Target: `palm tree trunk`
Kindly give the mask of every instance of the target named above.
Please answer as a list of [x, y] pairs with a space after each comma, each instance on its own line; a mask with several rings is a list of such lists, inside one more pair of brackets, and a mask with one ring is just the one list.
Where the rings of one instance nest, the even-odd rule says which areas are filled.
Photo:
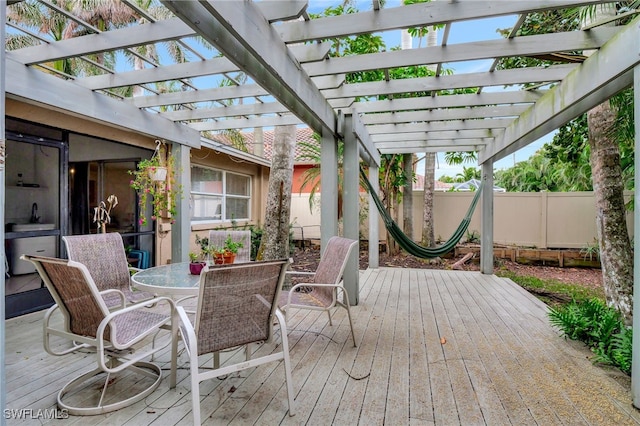
[[433, 201], [435, 185], [435, 153], [426, 153], [425, 157], [424, 190], [423, 224], [422, 237], [422, 246], [431, 247], [435, 246], [434, 226], [433, 207]]
[[265, 220], [264, 231], [258, 255], [258, 260], [272, 260], [290, 257], [289, 242], [291, 200], [293, 173], [296, 139], [296, 125], [276, 126], [274, 133], [272, 163], [269, 178], [267, 202]]
[[403, 163], [404, 173], [407, 179], [403, 191], [402, 201], [403, 211], [403, 231], [409, 238], [413, 238], [413, 154], [403, 154]]
[[[398, 198], [395, 191], [389, 191], [388, 194], [389, 199], [389, 203], [388, 210], [391, 217], [394, 222], [399, 223], [399, 215], [400, 213], [398, 208], [399, 204], [398, 202]], [[392, 256], [397, 255], [400, 251], [400, 247], [396, 241], [388, 231], [386, 237], [387, 244], [386, 246], [388, 254]]]
[[633, 299], [633, 256], [626, 221], [619, 147], [611, 129], [615, 124], [616, 115], [607, 101], [587, 112], [588, 121], [593, 185], [596, 202], [596, 221], [604, 288], [608, 305], [620, 311], [627, 325], [632, 325]]
[[[436, 153], [425, 152], [424, 194], [422, 244], [427, 247], [431, 247], [435, 246], [435, 223], [433, 213], [433, 202], [435, 186], [435, 171]], [[430, 27], [427, 36], [427, 46], [437, 46], [437, 27]], [[437, 70], [434, 65], [428, 67], [433, 71]]]

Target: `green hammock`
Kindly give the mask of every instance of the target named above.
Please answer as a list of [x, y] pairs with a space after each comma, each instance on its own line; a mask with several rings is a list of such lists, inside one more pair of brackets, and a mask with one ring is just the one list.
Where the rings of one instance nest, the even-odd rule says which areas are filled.
[[484, 182], [482, 182], [476, 192], [466, 215], [458, 227], [447, 241], [440, 246], [431, 248], [421, 246], [408, 237], [393, 220], [387, 211], [376, 193], [373, 189], [363, 169], [359, 168], [362, 179], [373, 199], [384, 221], [387, 230], [400, 247], [410, 254], [420, 258], [433, 258], [441, 256], [451, 251], [464, 235], [467, 230], [476, 206], [479, 201]]

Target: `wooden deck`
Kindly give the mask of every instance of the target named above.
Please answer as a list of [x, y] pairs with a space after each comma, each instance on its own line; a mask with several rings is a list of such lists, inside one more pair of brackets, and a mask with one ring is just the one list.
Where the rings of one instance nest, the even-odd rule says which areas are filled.
[[[548, 324], [545, 305], [508, 280], [472, 272], [383, 268], [361, 272], [360, 304], [353, 308], [358, 346], [353, 348], [344, 310], [338, 310], [332, 328], [319, 312], [298, 311], [289, 317], [289, 331], [297, 415], [288, 417], [282, 364], [273, 363], [201, 384], [202, 416], [206, 424], [410, 425], [609, 425], [640, 424], [640, 412], [632, 407], [629, 389], [587, 359], [590, 353], [577, 343], [564, 341]], [[31, 409], [33, 418], [39, 410], [55, 408], [55, 394], [69, 377], [92, 366], [93, 358], [88, 355], [53, 357], [44, 352], [41, 340], [42, 312], [6, 321], [7, 410]], [[178, 388], [170, 391], [167, 379], [144, 402], [104, 415], [54, 420], [38, 419], [21, 420], [7, 419], [7, 424], [187, 425], [192, 423], [188, 370], [184, 354], [179, 360]], [[259, 352], [270, 351], [280, 339], [257, 348]], [[164, 368], [168, 368], [169, 353], [159, 356]], [[230, 353], [222, 358], [241, 357], [242, 353]]]

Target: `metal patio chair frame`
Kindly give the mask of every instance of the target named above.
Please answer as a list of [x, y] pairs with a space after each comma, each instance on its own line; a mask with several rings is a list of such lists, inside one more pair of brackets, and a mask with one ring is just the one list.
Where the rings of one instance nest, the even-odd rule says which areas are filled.
[[106, 233], [66, 236], [62, 236], [69, 259], [84, 264], [89, 271], [96, 285], [101, 292], [109, 309], [117, 309], [128, 305], [150, 300], [156, 296], [152, 293], [135, 289], [132, 285], [131, 278], [131, 273], [140, 269], [129, 266], [122, 237], [118, 232]]
[[[177, 306], [180, 334], [190, 361], [191, 393], [194, 424], [200, 424], [200, 382], [271, 362], [283, 360], [288, 398], [289, 415], [294, 415], [294, 398], [286, 324], [283, 313], [277, 308], [278, 297], [289, 263], [288, 259], [234, 264], [214, 265], [205, 269], [201, 274], [195, 319], [193, 314], [189, 314], [182, 306]], [[214, 367], [205, 369], [199, 366], [198, 356], [210, 354], [215, 355], [226, 350], [245, 346], [246, 359], [240, 362], [219, 366], [214, 363]], [[275, 351], [252, 359], [248, 344], [272, 341], [274, 320], [279, 324], [281, 342]], [[170, 376], [171, 386], [175, 386], [176, 372], [173, 368]]]
[[[348, 316], [354, 347], [357, 346], [348, 294], [343, 285], [343, 274], [351, 254], [357, 245], [358, 241], [337, 236], [333, 236], [328, 241], [317, 268], [315, 272], [309, 272], [289, 271], [289, 275], [309, 275], [311, 280], [293, 285], [288, 291], [281, 291], [279, 306], [287, 319], [289, 308], [319, 310], [326, 311], [329, 319], [329, 324], [332, 325], [332, 309], [336, 307], [342, 307], [346, 309]], [[344, 301], [340, 300], [339, 295], [344, 297]]]
[[[116, 311], [109, 310], [88, 269], [84, 264], [70, 260], [27, 255], [23, 255], [22, 259], [32, 262], [56, 303], [44, 315], [44, 347], [47, 353], [56, 356], [63, 356], [77, 352], [92, 353], [96, 358], [97, 367], [72, 379], [62, 387], [57, 396], [58, 407], [73, 415], [96, 415], [121, 409], [145, 398], [159, 386], [162, 378], [162, 370], [158, 365], [144, 360], [171, 344], [171, 365], [176, 368], [178, 334], [176, 310], [172, 300], [163, 296], [150, 300], [155, 304], [167, 302], [170, 310], [169, 314], [150, 310], [147, 303], [131, 305]], [[123, 373], [134, 373], [152, 381], [149, 385], [131, 395], [123, 394], [122, 390], [112, 390]], [[91, 392], [101, 388], [100, 398], [89, 398], [85, 406], [68, 401], [80, 392]], [[150, 346], [150, 339], [160, 330], [170, 330], [171, 339], [164, 344], [157, 347]], [[105, 375], [103, 385], [96, 387], [100, 375]], [[69, 342], [70, 346], [61, 345], [60, 338]], [[62, 314], [62, 326], [58, 317], [54, 313]]]

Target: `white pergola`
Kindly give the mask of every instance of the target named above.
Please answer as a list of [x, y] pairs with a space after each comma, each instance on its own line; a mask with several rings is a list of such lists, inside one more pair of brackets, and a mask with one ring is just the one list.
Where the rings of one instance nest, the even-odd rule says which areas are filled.
[[[405, 6], [382, 8], [378, 0], [359, 3], [362, 12], [310, 20], [306, 1], [160, 1], [175, 16], [161, 21], [136, 6], [134, 1], [122, 0], [146, 22], [104, 32], [46, 0], [39, 0], [42, 4], [84, 28], [89, 34], [57, 42], [6, 20], [4, 6], [0, 16], [4, 22], [0, 41], [10, 32], [24, 33], [40, 41], [39, 45], [0, 53], [0, 109], [4, 115], [4, 96], [173, 142], [181, 164], [188, 164], [190, 147], [215, 146], [201, 132], [295, 124], [306, 124], [321, 135], [322, 175], [322, 241], [337, 233], [337, 139], [344, 140], [344, 236], [358, 239], [358, 164], [362, 158], [376, 177], [381, 154], [450, 151], [477, 151], [485, 183], [492, 187], [493, 163], [517, 151], [628, 87], [640, 88], [640, 19], [623, 26], [606, 26], [614, 20], [601, 21], [577, 31], [521, 37], [516, 32], [528, 14], [541, 11], [607, 3], [599, 0], [585, 1], [567, 0], [513, 1], [443, 0]], [[330, 39], [443, 24], [443, 40], [438, 46], [343, 57], [328, 58]], [[448, 45], [449, 33], [461, 27], [462, 22], [515, 14], [519, 17], [508, 38]], [[487, 190], [482, 195], [481, 272], [493, 273], [493, 193]], [[177, 42], [191, 54], [185, 63], [161, 64], [134, 51], [136, 46], [157, 45], [167, 41]], [[77, 77], [61, 74], [50, 66], [52, 60], [80, 58], [104, 69], [102, 75]], [[144, 69], [110, 69], [91, 60], [88, 56], [105, 52], [126, 52], [137, 56]], [[179, 206], [181, 220], [173, 228], [173, 258], [186, 259], [189, 228], [188, 203]], [[500, 57], [556, 57], [559, 65], [511, 70], [495, 69]], [[390, 79], [388, 71], [396, 67], [434, 65], [437, 76], [397, 80]], [[493, 65], [481, 72], [446, 75], [441, 70], [450, 63], [489, 59]], [[386, 80], [377, 82], [347, 83], [347, 74], [371, 70], [385, 70]], [[354, 255], [345, 279], [351, 300], [357, 303], [358, 285], [357, 259]], [[226, 77], [235, 82], [234, 86], [205, 87], [193, 81]], [[125, 85], [139, 88], [137, 96], [123, 99], [111, 90]], [[640, 370], [633, 368], [634, 405], [640, 406]], [[175, 82], [181, 90], [167, 93], [156, 90], [155, 82]], [[475, 88], [474, 93], [439, 96], [438, 91]], [[195, 45], [195, 35], [216, 49], [205, 53]], [[370, 240], [378, 241], [376, 215], [371, 215]], [[636, 129], [640, 129], [640, 99], [636, 90]], [[640, 365], [640, 342], [634, 347], [634, 365]], [[230, 76], [241, 71], [249, 77], [244, 84]], [[588, 57], [577, 57], [569, 53], [587, 50], [596, 51]], [[640, 227], [636, 226], [635, 247], [640, 247]], [[372, 251], [369, 265], [377, 266], [377, 252]], [[0, 186], [0, 198], [4, 206], [4, 185]], [[181, 180], [189, 182], [187, 166]], [[526, 83], [538, 89], [521, 90]], [[640, 313], [634, 316], [640, 330]], [[635, 282], [637, 287], [640, 281], [636, 267]], [[4, 143], [4, 119], [0, 131]]]

